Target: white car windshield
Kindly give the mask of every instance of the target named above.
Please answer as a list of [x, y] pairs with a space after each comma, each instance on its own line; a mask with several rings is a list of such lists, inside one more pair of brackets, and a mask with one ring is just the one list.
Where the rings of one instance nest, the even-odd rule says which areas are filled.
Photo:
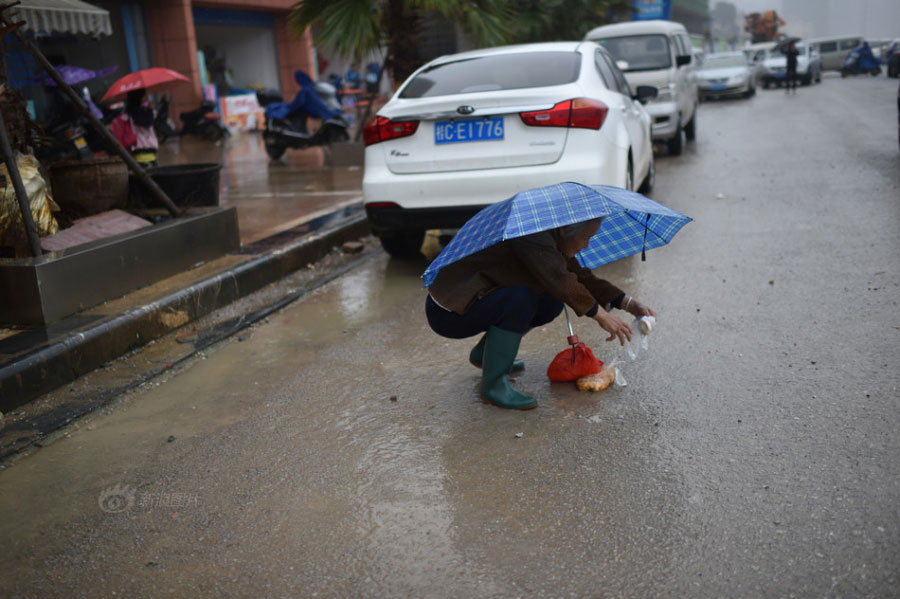
[[622, 70], [626, 72], [632, 71], [653, 70], [671, 67], [671, 59], [668, 39], [665, 35], [653, 34], [602, 39], [596, 41], [608, 50]]
[[533, 52], [491, 55], [469, 58], [438, 64], [420, 71], [404, 88], [398, 97], [404, 98], [417, 98], [479, 92], [562, 85], [576, 80], [580, 71], [581, 55], [576, 52]]
[[718, 56], [712, 55], [705, 58], [702, 64], [702, 69], [715, 69], [727, 67], [746, 66], [746, 60], [743, 55], [736, 55]]

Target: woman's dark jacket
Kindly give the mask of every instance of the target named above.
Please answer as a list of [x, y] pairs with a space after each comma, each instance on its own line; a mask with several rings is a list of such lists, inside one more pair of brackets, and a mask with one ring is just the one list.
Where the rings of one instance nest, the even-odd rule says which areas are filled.
[[558, 228], [502, 242], [441, 268], [429, 290], [431, 295], [442, 307], [463, 315], [474, 301], [501, 287], [526, 286], [540, 294], [548, 292], [571, 307], [579, 316], [587, 314], [593, 316], [600, 305], [607, 309], [618, 306], [624, 292], [607, 281], [597, 278], [590, 270], [579, 265], [575, 258], [567, 258], [559, 249], [561, 235]]

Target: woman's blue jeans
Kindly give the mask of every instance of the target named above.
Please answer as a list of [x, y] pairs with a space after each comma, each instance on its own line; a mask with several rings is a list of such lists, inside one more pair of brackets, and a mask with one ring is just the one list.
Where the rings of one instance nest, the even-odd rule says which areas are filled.
[[469, 337], [485, 332], [491, 325], [507, 331], [524, 335], [532, 328], [549, 323], [559, 315], [563, 308], [563, 303], [548, 293], [540, 294], [527, 287], [503, 287], [495, 290], [473, 303], [464, 315], [460, 315], [442, 308], [429, 295], [426, 301], [426, 317], [433, 331], [444, 337], [458, 339]]

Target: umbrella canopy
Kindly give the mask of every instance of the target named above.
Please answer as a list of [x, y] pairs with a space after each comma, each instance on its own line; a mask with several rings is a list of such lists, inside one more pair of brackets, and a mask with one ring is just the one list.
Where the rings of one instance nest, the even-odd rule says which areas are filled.
[[100, 101], [103, 102], [124, 96], [130, 91], [142, 88], [149, 90], [168, 83], [181, 81], [190, 82], [189, 78], [177, 72], [170, 69], [159, 67], [154, 67], [133, 72], [117, 80], [109, 89]]
[[781, 39], [776, 43], [775, 50], [783, 52], [790, 43], [795, 43], [801, 41], [802, 38], [798, 37], [790, 36]]
[[508, 199], [486, 207], [470, 219], [423, 273], [425, 287], [429, 287], [441, 268], [483, 249], [506, 240], [602, 217], [603, 221], [598, 233], [590, 239], [590, 245], [575, 256], [585, 268], [592, 268], [666, 244], [686, 224], [692, 219], [639, 194], [616, 187], [566, 182], [523, 191]]
[[[61, 76], [66, 84], [73, 85], [95, 78], [102, 77], [111, 74], [117, 69], [117, 65], [112, 66], [101, 70], [93, 70], [81, 67], [66, 65], [62, 65], [54, 67]], [[43, 71], [34, 77], [35, 82], [47, 86], [57, 86], [56, 81], [50, 77], [50, 75]]]

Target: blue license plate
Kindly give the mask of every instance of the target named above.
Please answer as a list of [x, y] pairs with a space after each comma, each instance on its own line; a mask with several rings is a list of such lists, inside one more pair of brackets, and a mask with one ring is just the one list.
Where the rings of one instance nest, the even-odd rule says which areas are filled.
[[712, 84], [709, 88], [714, 91], [724, 90], [727, 86], [723, 84]]
[[502, 116], [478, 119], [439, 121], [435, 123], [435, 143], [440, 144], [484, 141], [504, 140], [504, 121]]

